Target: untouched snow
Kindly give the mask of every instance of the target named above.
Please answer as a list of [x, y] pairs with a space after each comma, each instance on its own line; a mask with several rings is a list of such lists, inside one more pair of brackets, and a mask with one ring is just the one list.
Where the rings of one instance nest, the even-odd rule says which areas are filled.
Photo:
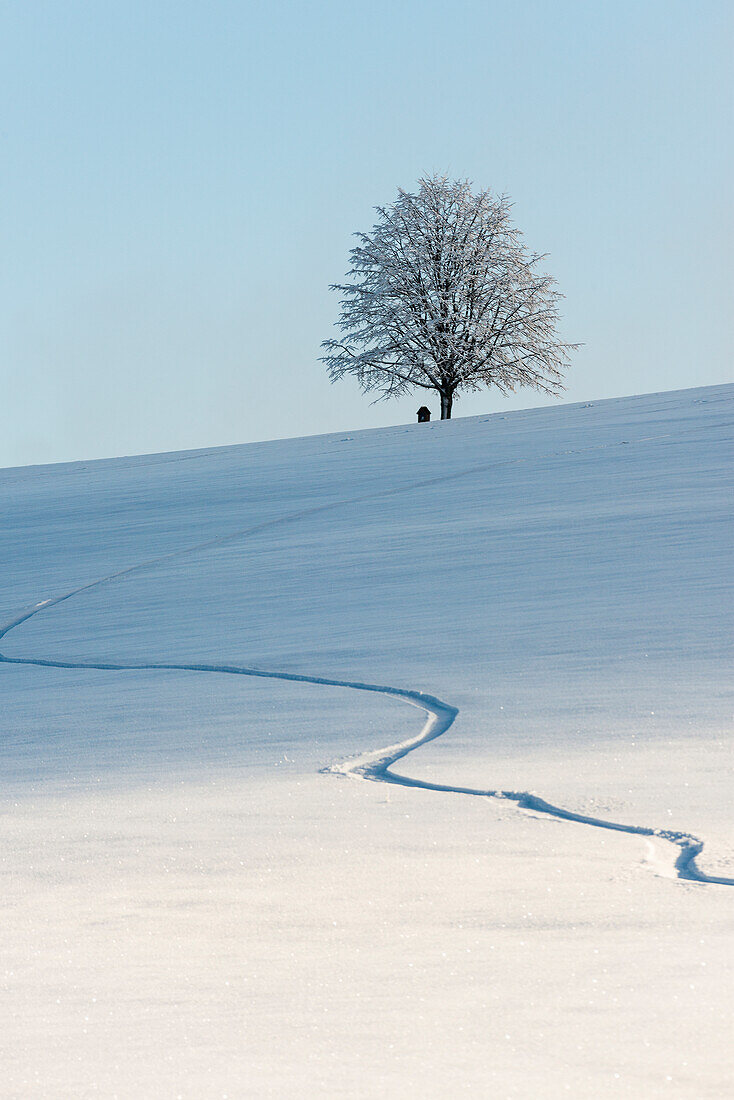
[[[661, 833], [694, 835], [705, 844], [695, 863], [705, 877], [734, 879], [734, 828], [731, 817], [731, 452], [734, 388], [724, 386], [574, 406], [208, 451], [0, 471], [0, 648], [6, 660], [149, 666], [119, 670], [2, 662], [3, 1076], [9, 1096], [494, 1096], [725, 1097], [731, 1094], [733, 888], [676, 877], [680, 848]], [[379, 778], [384, 749], [418, 739], [425, 720], [417, 693], [427, 693], [438, 737], [398, 760], [391, 771], [421, 784], [533, 795], [572, 814], [655, 832], [635, 836], [549, 816], [509, 800], [351, 779]], [[238, 667], [286, 674], [286, 680], [232, 674]], [[392, 695], [333, 684], [387, 686]], [[199, 665], [200, 671], [153, 668], [157, 665]]]

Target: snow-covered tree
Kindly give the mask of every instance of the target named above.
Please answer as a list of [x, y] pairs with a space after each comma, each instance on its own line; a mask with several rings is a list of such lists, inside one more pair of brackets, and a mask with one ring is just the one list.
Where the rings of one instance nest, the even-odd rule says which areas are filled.
[[510, 219], [511, 204], [507, 196], [493, 196], [488, 190], [473, 195], [470, 182], [434, 176], [420, 180], [417, 195], [400, 190], [394, 205], [376, 208], [379, 218], [369, 234], [356, 234], [360, 244], [350, 252], [351, 265], [346, 284], [331, 287], [341, 293], [340, 339], [322, 343], [331, 381], [354, 374], [364, 392], [376, 392], [378, 400], [402, 395], [416, 388], [435, 390], [440, 395], [442, 419], [450, 418], [455, 394], [492, 385], [505, 394], [525, 385], [552, 395], [562, 389], [562, 374], [574, 345], [561, 343], [556, 336], [560, 295], [551, 276], [536, 270], [543, 257], [527, 251]]

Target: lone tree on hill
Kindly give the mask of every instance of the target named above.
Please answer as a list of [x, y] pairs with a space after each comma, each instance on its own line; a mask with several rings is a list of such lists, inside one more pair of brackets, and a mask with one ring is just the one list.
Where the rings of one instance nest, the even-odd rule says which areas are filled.
[[376, 208], [380, 217], [369, 234], [356, 234], [360, 243], [351, 252], [350, 283], [330, 287], [341, 292], [340, 340], [325, 340], [323, 357], [332, 381], [354, 374], [364, 392], [377, 392], [377, 400], [404, 395], [416, 387], [439, 392], [442, 419], [450, 418], [455, 393], [494, 386], [505, 395], [524, 385], [552, 395], [562, 390], [562, 374], [576, 345], [560, 343], [556, 335], [560, 295], [551, 276], [535, 270], [544, 256], [528, 253], [510, 219], [511, 204], [507, 196], [494, 197], [488, 190], [473, 195], [470, 182], [434, 176], [420, 180], [417, 195], [400, 190], [394, 205]]

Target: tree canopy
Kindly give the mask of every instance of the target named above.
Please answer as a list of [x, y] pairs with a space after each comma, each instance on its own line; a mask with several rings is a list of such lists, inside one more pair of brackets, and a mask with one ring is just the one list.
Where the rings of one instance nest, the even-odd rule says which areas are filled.
[[461, 391], [494, 386], [505, 395], [524, 385], [549, 394], [558, 394], [573, 345], [560, 342], [556, 334], [558, 303], [562, 298], [551, 275], [537, 271], [544, 256], [528, 252], [510, 218], [510, 198], [483, 190], [474, 195], [470, 182], [436, 175], [420, 180], [417, 195], [401, 190], [392, 206], [377, 207], [378, 220], [369, 233], [357, 233], [358, 245], [351, 250], [348, 282], [330, 287], [341, 293], [340, 338], [323, 342], [323, 358], [333, 382], [348, 374], [356, 377], [363, 391], [376, 393], [378, 400], [406, 394], [416, 388], [435, 390], [440, 394], [442, 419], [450, 418], [454, 396]]

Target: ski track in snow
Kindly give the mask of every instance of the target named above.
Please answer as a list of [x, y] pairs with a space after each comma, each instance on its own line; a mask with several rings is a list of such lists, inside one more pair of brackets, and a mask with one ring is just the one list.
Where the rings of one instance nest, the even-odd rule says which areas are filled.
[[[424, 711], [428, 717], [421, 731], [409, 739], [323, 768], [324, 773], [434, 792], [472, 796], [513, 802], [521, 809], [562, 820], [633, 835], [662, 839], [680, 848], [674, 866], [678, 879], [700, 883], [734, 886], [734, 878], [706, 874], [697, 867], [696, 858], [703, 850], [703, 841], [693, 835], [672, 830], [618, 823], [570, 811], [554, 805], [530, 792], [487, 790], [435, 783], [400, 775], [391, 770], [392, 765], [422, 745], [436, 739], [449, 730], [458, 714], [458, 709], [428, 694], [383, 685], [259, 669], [229, 664], [150, 662], [84, 662], [25, 657], [8, 657], [0, 652], [0, 663], [66, 669], [121, 671], [187, 671], [237, 675], [344, 688], [395, 697]], [[406, 485], [320, 505], [276, 518], [147, 560], [77, 587], [59, 596], [40, 601], [0, 626], [0, 638], [40, 613], [92, 589], [178, 557], [190, 555], [285, 524], [343, 506], [415, 490], [494, 468], [605, 449], [634, 443], [638, 445], [685, 434], [678, 432], [601, 444], [593, 447], [564, 450], [536, 456], [488, 463]]]

